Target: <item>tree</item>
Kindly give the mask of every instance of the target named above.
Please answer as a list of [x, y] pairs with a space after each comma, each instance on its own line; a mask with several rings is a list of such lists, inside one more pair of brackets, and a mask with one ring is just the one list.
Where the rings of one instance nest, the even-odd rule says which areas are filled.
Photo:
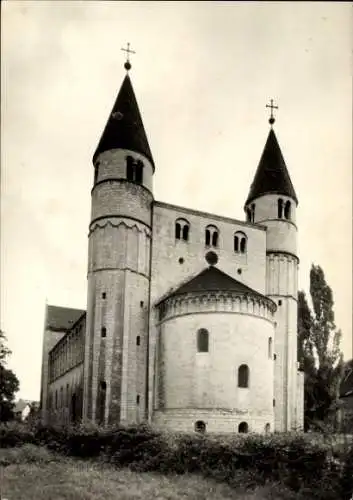
[[15, 394], [19, 389], [19, 382], [12, 370], [6, 368], [6, 358], [12, 353], [5, 344], [6, 338], [4, 332], [0, 330], [0, 421], [6, 421], [11, 420], [14, 416], [13, 411]]
[[340, 350], [341, 331], [336, 329], [333, 308], [334, 304], [332, 291], [326, 282], [324, 273], [320, 266], [312, 265], [310, 273], [310, 293], [313, 309], [313, 313], [310, 309], [304, 291], [299, 291], [298, 296], [298, 359], [304, 371], [304, 425], [305, 431], [319, 422], [327, 424], [333, 422], [336, 412], [339, 395], [339, 386], [343, 373], [343, 356]]

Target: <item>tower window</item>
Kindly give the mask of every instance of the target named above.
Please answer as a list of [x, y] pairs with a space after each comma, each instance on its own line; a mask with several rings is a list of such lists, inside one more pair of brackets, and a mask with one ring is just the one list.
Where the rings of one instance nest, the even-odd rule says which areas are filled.
[[219, 234], [218, 229], [214, 226], [210, 225], [206, 227], [205, 234], [205, 245], [208, 246], [217, 247], [218, 245], [218, 240]]
[[273, 407], [275, 407], [276, 403], [275, 399], [273, 399]]
[[269, 337], [268, 342], [268, 358], [271, 359], [272, 359], [272, 337]]
[[265, 432], [267, 435], [270, 431], [270, 427], [271, 429], [270, 423], [267, 423], [265, 426]]
[[106, 297], [106, 292], [103, 292], [102, 295], [102, 299], [105, 299]]
[[143, 164], [141, 160], [139, 160], [136, 162], [135, 169], [135, 182], [139, 184], [142, 184], [143, 178]]
[[234, 236], [234, 252], [243, 254], [246, 253], [247, 247], [247, 238], [245, 234], [241, 232], [237, 232]]
[[101, 329], [101, 337], [104, 338], [106, 337], [106, 329], [107, 328], [103, 327]]
[[283, 201], [282, 199], [278, 199], [278, 217], [280, 220], [283, 216]]
[[285, 204], [284, 211], [284, 215], [287, 220], [289, 220], [291, 217], [291, 202], [289, 201], [288, 200]]
[[254, 224], [255, 218], [255, 205], [254, 202], [251, 206], [251, 222], [253, 222]]
[[126, 176], [128, 181], [134, 181], [134, 159], [130, 156], [129, 155], [126, 159]]
[[244, 364], [240, 366], [238, 370], [238, 387], [243, 388], [248, 388], [249, 384], [249, 369], [247, 365]]
[[197, 333], [197, 352], [201, 352], [206, 353], [209, 351], [209, 334], [207, 330], [205, 329], [199, 329]]
[[106, 383], [105, 381], [101, 381], [100, 384], [100, 389], [103, 391], [107, 390], [106, 389]]
[[278, 305], [281, 306], [282, 304], [282, 300], [278, 300]]
[[140, 338], [139, 334], [136, 338], [136, 345], [139, 346], [140, 346]]
[[238, 432], [241, 433], [248, 433], [248, 426], [247, 422], [241, 422], [238, 427]]
[[136, 398], [136, 404], [139, 405], [140, 401], [140, 395], [137, 395]]
[[140, 307], [143, 308], [144, 304], [144, 302], [142, 301], [140, 301]]
[[175, 239], [178, 240], [188, 241], [189, 239], [189, 231], [190, 225], [188, 221], [184, 219], [177, 219], [176, 223], [175, 224]]
[[136, 161], [133, 157], [127, 155], [126, 160], [126, 177], [128, 181], [135, 182], [139, 184], [142, 184], [143, 180], [143, 163], [140, 159]]
[[252, 217], [251, 210], [250, 208], [246, 208], [246, 216], [247, 222], [251, 222], [252, 221]]

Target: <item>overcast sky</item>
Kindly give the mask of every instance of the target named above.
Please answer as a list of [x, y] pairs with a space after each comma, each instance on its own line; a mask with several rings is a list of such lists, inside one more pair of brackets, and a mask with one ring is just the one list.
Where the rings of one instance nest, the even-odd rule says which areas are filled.
[[268, 111], [265, 106], [272, 97], [279, 106], [275, 130], [299, 199], [297, 214], [300, 264], [299, 287], [308, 292], [311, 263], [320, 264], [334, 293], [336, 322], [343, 332], [342, 348], [347, 359], [352, 356], [352, 10], [350, 3], [162, 2], [26, 2], [2, 2], [1, 35], [1, 327], [7, 335], [13, 352], [9, 364], [21, 381], [20, 397], [39, 399], [42, 342], [45, 303], [86, 309], [87, 240], [93, 170], [91, 159], [124, 76], [122, 47], [128, 41], [137, 53], [133, 56], [131, 76], [156, 165], [153, 193], [158, 200], [244, 220], [243, 206], [268, 134]]

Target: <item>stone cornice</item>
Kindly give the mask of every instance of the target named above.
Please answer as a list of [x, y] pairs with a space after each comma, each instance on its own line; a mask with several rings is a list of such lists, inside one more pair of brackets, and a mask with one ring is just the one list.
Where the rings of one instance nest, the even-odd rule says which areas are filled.
[[172, 318], [191, 314], [206, 313], [222, 313], [245, 314], [262, 318], [271, 321], [275, 321], [273, 316], [277, 308], [276, 304], [270, 299], [266, 297], [228, 291], [226, 292], [221, 291], [211, 292], [201, 292], [169, 297], [164, 301], [156, 306], [159, 313], [159, 322], [163, 322]]
[[[151, 228], [142, 221], [138, 219], [123, 215], [119, 216], [115, 215], [107, 215], [95, 219], [90, 223], [88, 236], [90, 236], [95, 230], [98, 227], [102, 229], [108, 225], [112, 227], [117, 228], [122, 225], [126, 227], [131, 229], [135, 227], [139, 233], [144, 232], [147, 237], [151, 237]], [[110, 220], [115, 218], [115, 221]]]

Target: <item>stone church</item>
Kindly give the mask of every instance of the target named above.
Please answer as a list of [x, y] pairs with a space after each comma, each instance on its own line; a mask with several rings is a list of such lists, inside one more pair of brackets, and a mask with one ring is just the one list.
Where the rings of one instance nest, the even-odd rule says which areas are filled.
[[161, 428], [178, 431], [227, 432], [283, 432], [303, 427], [303, 373], [297, 364], [297, 290], [298, 268], [296, 211], [298, 200], [273, 128], [272, 100], [269, 133], [244, 206], [244, 221], [157, 201], [153, 192], [153, 178], [163, 166], [155, 166], [129, 74], [131, 63], [125, 62], [127, 72], [93, 157], [94, 172], [88, 242], [87, 311], [47, 305], [43, 342], [41, 393], [42, 420], [46, 423], [94, 422], [103, 425], [149, 422]]

